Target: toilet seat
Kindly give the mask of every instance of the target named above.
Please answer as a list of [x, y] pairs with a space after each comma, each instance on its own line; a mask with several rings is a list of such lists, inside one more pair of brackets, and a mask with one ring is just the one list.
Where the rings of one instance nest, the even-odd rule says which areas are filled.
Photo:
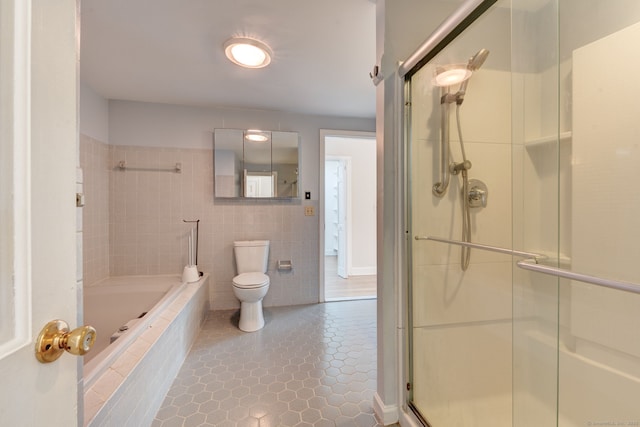
[[262, 287], [269, 284], [269, 278], [266, 274], [258, 272], [251, 272], [247, 273], [243, 273], [234, 277], [233, 280], [233, 285], [239, 288], [249, 289]]

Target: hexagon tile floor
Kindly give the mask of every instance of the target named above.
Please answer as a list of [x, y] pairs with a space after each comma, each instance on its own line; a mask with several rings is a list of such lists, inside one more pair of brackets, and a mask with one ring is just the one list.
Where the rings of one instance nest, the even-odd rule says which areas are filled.
[[231, 427], [236, 426], [266, 427], [299, 426], [379, 426], [373, 414], [372, 404], [376, 382], [376, 300], [362, 300], [289, 307], [265, 308], [266, 327], [259, 331], [247, 334], [237, 329], [238, 311], [212, 311], [154, 420], [152, 427], [203, 426]]

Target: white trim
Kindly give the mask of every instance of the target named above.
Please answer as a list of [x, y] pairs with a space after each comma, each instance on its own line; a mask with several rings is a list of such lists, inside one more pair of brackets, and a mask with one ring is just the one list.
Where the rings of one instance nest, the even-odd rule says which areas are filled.
[[[10, 19], [13, 26], [9, 31], [13, 42], [9, 68], [12, 74], [8, 77], [12, 83], [5, 107], [11, 111], [12, 122], [2, 124], [11, 128], [7, 136], [13, 152], [12, 167], [12, 186], [13, 200], [12, 204], [13, 236], [13, 279], [14, 295], [13, 308], [14, 312], [12, 322], [14, 326], [13, 337], [0, 345], [0, 359], [30, 344], [32, 328], [31, 303], [31, 229], [30, 202], [31, 196], [30, 187], [30, 101], [31, 97], [30, 88], [31, 2], [15, 0], [6, 7], [14, 13]], [[3, 33], [2, 38], [9, 35]], [[5, 322], [9, 319], [0, 319]]]
[[404, 407], [399, 412], [399, 418], [398, 423], [403, 427], [423, 427], [422, 423], [419, 421], [411, 411], [407, 411]]
[[395, 148], [395, 159], [397, 175], [395, 192], [396, 196], [395, 203], [396, 229], [394, 245], [394, 261], [396, 317], [397, 332], [395, 339], [397, 363], [397, 401], [402, 406], [398, 409], [400, 426], [421, 427], [421, 423], [407, 407], [409, 392], [405, 385], [410, 382], [408, 366], [409, 362], [407, 326], [409, 304], [406, 284], [407, 280], [405, 267], [407, 256], [406, 231], [407, 227], [406, 190], [405, 135], [406, 131], [405, 116], [405, 78], [396, 73], [396, 78], [392, 81], [394, 85], [395, 121], [398, 124], [394, 130], [396, 143]]
[[398, 422], [398, 405], [385, 405], [380, 397], [377, 392], [374, 394], [373, 405], [374, 412], [379, 421], [381, 421], [384, 426], [388, 425], [393, 424]]

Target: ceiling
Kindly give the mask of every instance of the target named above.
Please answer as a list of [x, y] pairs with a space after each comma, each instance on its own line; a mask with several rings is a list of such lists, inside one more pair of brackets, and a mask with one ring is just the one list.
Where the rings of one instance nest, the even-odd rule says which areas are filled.
[[[81, 0], [81, 50], [80, 63], [81, 81], [107, 99], [129, 100], [197, 106], [263, 109], [317, 115], [375, 118], [375, 88], [368, 74], [376, 63], [375, 50], [375, 0], [326, 0], [320, 1], [282, 0]], [[244, 69], [226, 59], [222, 46], [232, 36], [252, 37], [265, 42], [274, 52], [273, 62], [264, 69]]]

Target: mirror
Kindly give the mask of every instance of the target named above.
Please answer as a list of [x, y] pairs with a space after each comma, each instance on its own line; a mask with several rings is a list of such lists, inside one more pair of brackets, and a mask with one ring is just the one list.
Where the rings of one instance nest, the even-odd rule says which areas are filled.
[[244, 198], [297, 198], [299, 193], [298, 188], [299, 164], [299, 140], [297, 132], [231, 129], [214, 129], [214, 195], [218, 198]]

